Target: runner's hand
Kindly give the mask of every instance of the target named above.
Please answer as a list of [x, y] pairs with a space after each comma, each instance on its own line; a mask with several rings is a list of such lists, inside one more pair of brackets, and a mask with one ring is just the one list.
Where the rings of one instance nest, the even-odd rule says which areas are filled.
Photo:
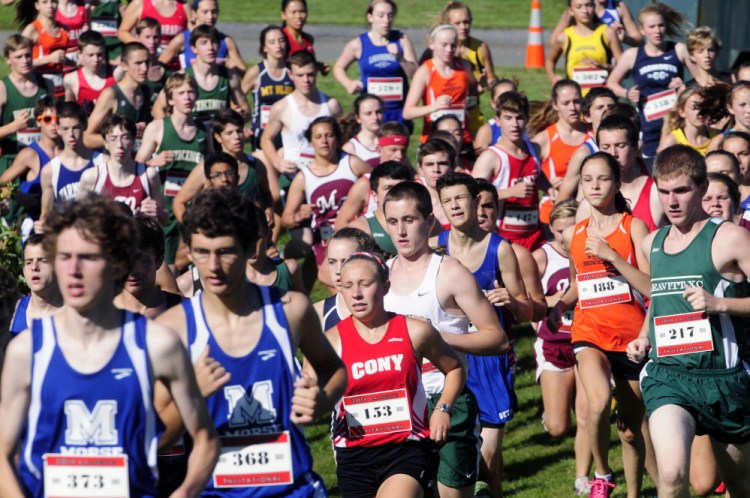
[[625, 97], [635, 104], [638, 104], [640, 100], [640, 91], [637, 85], [634, 85], [634, 86], [626, 90], [626, 92]]
[[295, 222], [300, 223], [303, 221], [312, 218], [314, 205], [310, 204], [302, 204], [299, 209], [295, 216]]
[[277, 166], [274, 166], [279, 173], [291, 175], [297, 172], [298, 168], [297, 168], [296, 164], [290, 161], [282, 159], [279, 162]]
[[437, 97], [433, 105], [434, 111], [444, 110], [449, 108], [451, 104], [451, 97], [448, 95], [442, 95]]
[[14, 126], [16, 131], [26, 128], [28, 126], [27, 124], [30, 117], [30, 114], [28, 110], [24, 110], [17, 113], [13, 121]]
[[486, 292], [487, 299], [495, 306], [505, 306], [512, 303], [512, 299], [508, 290], [500, 286], [498, 281], [495, 279], [494, 284], [495, 288]]
[[648, 338], [642, 337], [643, 338], [638, 338], [632, 341], [628, 344], [626, 352], [629, 360], [635, 363], [641, 363], [646, 356], [650, 343]]
[[562, 324], [562, 312], [558, 305], [559, 303], [553, 307], [549, 310], [547, 318], [547, 324], [551, 331], [556, 332], [558, 331]]
[[159, 153], [156, 157], [152, 158], [149, 162], [149, 166], [154, 167], [160, 167], [164, 166], [168, 164], [173, 160], [174, 156], [174, 152], [170, 150], [166, 150]]
[[194, 364], [194, 368], [197, 382], [201, 393], [203, 397], [208, 397], [216, 392], [225, 385], [231, 378], [231, 374], [216, 360], [209, 356], [209, 346], [206, 347]]
[[535, 187], [533, 184], [522, 181], [520, 181], [511, 187], [512, 197], [519, 199], [523, 199], [529, 197], [534, 193]]
[[354, 94], [360, 93], [363, 89], [363, 85], [361, 81], [357, 80], [351, 80], [350, 82], [346, 84], [346, 89], [348, 93], [353, 95]]
[[321, 392], [316, 380], [308, 376], [303, 376], [296, 381], [294, 385], [295, 388], [292, 400], [292, 406], [290, 420], [295, 424], [308, 424], [314, 422], [315, 418], [315, 411], [318, 404], [318, 399]]
[[718, 300], [716, 297], [709, 293], [703, 288], [699, 287], [686, 287], [683, 293], [683, 297], [692, 307], [696, 311], [705, 311], [709, 313], [717, 313], [720, 311], [717, 308]]
[[158, 206], [155, 200], [150, 197], [146, 197], [141, 203], [139, 212], [147, 216], [152, 217], [158, 217]]
[[450, 415], [447, 413], [437, 409], [435, 409], [430, 419], [430, 439], [434, 441], [438, 444], [441, 444], [447, 441], [450, 430]]
[[586, 253], [602, 259], [605, 261], [612, 263], [615, 259], [617, 255], [616, 251], [613, 250], [602, 236], [598, 235], [589, 235], [586, 241], [585, 248]]

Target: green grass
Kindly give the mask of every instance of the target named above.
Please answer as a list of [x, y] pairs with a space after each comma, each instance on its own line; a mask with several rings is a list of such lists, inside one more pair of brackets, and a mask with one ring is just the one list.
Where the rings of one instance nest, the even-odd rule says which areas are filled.
[[[530, 20], [531, 0], [474, 0], [468, 3], [472, 10], [474, 26], [478, 28], [527, 28]], [[349, 2], [337, 0], [308, 0], [309, 24], [335, 24], [366, 25], [365, 14], [368, 1], [364, 0]], [[280, 22], [280, 1], [271, 3], [265, 0], [222, 0], [221, 5], [220, 20], [240, 22], [275, 23]], [[425, 27], [430, 26], [446, 1], [426, 0], [396, 0], [398, 7], [396, 25], [403, 27]], [[553, 28], [566, 6], [565, 0], [542, 0], [542, 13], [543, 23], [546, 28]]]
[[[528, 28], [530, 16], [530, 0], [475, 0], [469, 2], [474, 20], [474, 26], [478, 28]], [[351, 2], [336, 0], [309, 0], [309, 24], [366, 25], [365, 16], [367, 1], [363, 0]], [[280, 1], [254, 0], [220, 0], [220, 21], [233, 22], [280, 23]], [[397, 19], [397, 26], [406, 27], [426, 27], [432, 24], [433, 20], [445, 2], [433, 0], [397, 0], [399, 11]], [[548, 29], [553, 28], [566, 6], [565, 0], [542, 0], [542, 16], [544, 27]], [[14, 21], [15, 13], [15, 6], [0, 6], [0, 30], [14, 30], [18, 29]]]

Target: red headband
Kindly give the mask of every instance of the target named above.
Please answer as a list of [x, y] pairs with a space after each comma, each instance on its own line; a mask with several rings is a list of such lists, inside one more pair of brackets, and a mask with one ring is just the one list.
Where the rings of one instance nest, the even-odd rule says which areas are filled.
[[406, 146], [408, 142], [408, 137], [400, 135], [395, 135], [393, 136], [379, 137], [378, 142], [380, 147], [384, 147], [394, 145], [402, 146]]

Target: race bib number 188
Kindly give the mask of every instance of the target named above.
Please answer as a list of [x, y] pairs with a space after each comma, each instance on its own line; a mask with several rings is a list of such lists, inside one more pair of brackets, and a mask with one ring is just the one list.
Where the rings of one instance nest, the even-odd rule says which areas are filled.
[[626, 303], [631, 301], [630, 287], [624, 278], [616, 272], [610, 271], [600, 271], [576, 275], [579, 300], [579, 307], [583, 309], [606, 305]]

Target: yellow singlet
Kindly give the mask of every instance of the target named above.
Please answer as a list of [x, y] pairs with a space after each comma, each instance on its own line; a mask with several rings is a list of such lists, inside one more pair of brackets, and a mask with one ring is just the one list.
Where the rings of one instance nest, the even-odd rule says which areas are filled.
[[677, 144], [685, 145], [692, 148], [697, 151], [702, 155], [705, 156], [708, 151], [708, 146], [710, 142], [710, 138], [704, 145], [698, 146], [689, 142], [686, 137], [683, 130], [680, 128], [677, 129], [672, 131], [671, 133], [675, 138]]
[[612, 54], [605, 37], [607, 25], [601, 23], [589, 36], [582, 36], [575, 32], [575, 26], [570, 26], [564, 30], [565, 41], [564, 50], [566, 57], [566, 74], [568, 78], [578, 82], [581, 86], [584, 97], [590, 88], [605, 85], [608, 74], [607, 70], [584, 64], [582, 60], [588, 58], [608, 65], [612, 59]]

